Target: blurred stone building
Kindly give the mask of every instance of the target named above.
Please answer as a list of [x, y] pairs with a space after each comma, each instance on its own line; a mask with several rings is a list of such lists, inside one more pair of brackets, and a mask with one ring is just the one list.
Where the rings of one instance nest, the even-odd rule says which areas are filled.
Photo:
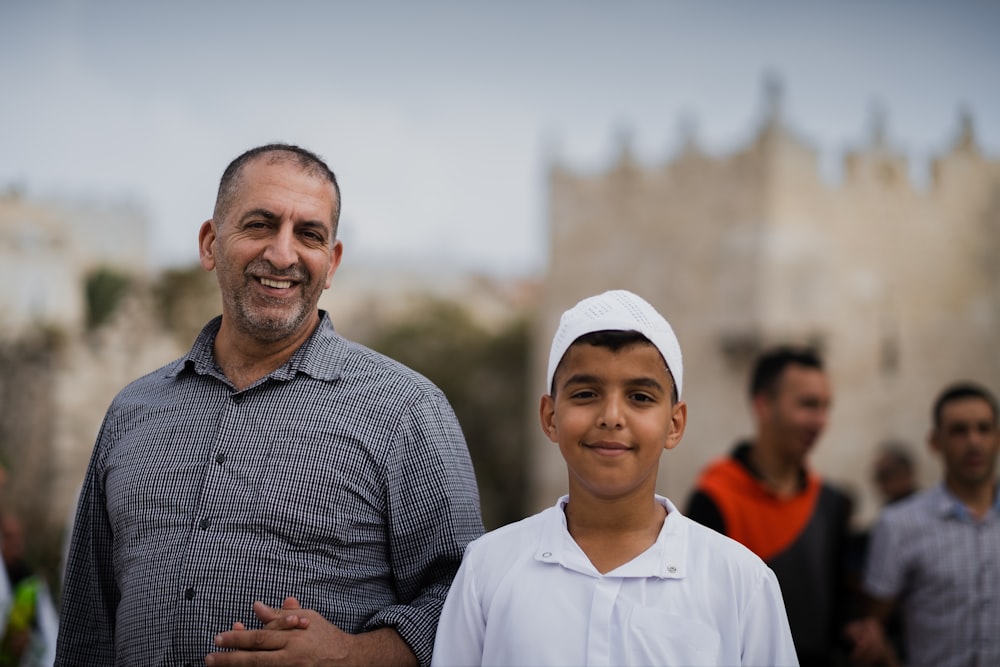
[[[30, 199], [14, 189], [0, 195], [0, 281], [9, 287], [0, 294], [0, 455], [9, 474], [1, 503], [23, 515], [32, 528], [31, 539], [54, 541], [69, 517], [101, 418], [112, 396], [125, 383], [175, 355], [176, 347], [140, 295], [148, 277], [148, 224], [140, 207], [127, 203]], [[114, 321], [99, 329], [88, 324], [88, 287], [101, 272], [118, 280]]]
[[[667, 316], [677, 332], [685, 357], [685, 398], [689, 405], [689, 425], [682, 445], [662, 456], [659, 490], [683, 505], [697, 473], [711, 458], [727, 453], [738, 437], [753, 433], [746, 387], [753, 357], [762, 347], [781, 342], [811, 343], [823, 350], [835, 390], [831, 424], [813, 456], [817, 469], [857, 493], [859, 519], [868, 520], [875, 510], [869, 474], [876, 444], [889, 437], [910, 441], [918, 452], [923, 482], [939, 479], [939, 469], [925, 447], [931, 401], [945, 383], [967, 377], [1000, 392], [1000, 261], [1000, 162], [984, 157], [977, 146], [971, 118], [963, 116], [952, 147], [933, 161], [929, 183], [919, 187], [910, 180], [907, 160], [887, 145], [882, 121], [876, 117], [868, 145], [844, 156], [842, 183], [833, 186], [822, 179], [815, 150], [793, 132], [782, 118], [780, 88], [766, 87], [764, 115], [755, 136], [743, 148], [723, 157], [704, 154], [691, 136], [678, 156], [663, 165], [638, 165], [625, 143], [615, 164], [601, 173], [583, 173], [557, 163], [551, 166], [549, 189], [550, 259], [538, 307], [534, 367], [542, 370], [559, 314], [582, 297], [608, 289], [625, 288], [642, 294]], [[536, 506], [551, 504], [567, 483], [559, 451], [539, 435]], [[539, 372], [535, 394], [544, 390]]]

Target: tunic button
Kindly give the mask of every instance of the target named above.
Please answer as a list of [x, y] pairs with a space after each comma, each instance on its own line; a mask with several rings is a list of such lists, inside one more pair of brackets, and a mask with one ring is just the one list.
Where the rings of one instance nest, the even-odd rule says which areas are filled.
[[195, 590], [192, 588], [187, 588], [184, 593], [184, 597], [188, 600], [192, 600], [195, 596]]
[[225, 453], [223, 452], [219, 452], [215, 458], [215, 462], [220, 465], [224, 463], [225, 463], [226, 459], [227, 458]]
[[240, 393], [232, 395], [232, 400], [235, 404], [239, 404], [244, 401], [245, 395], [245, 394]]
[[207, 530], [210, 525], [210, 520], [206, 517], [207, 518], [202, 518], [200, 522], [199, 523], [199, 527], [203, 530]]

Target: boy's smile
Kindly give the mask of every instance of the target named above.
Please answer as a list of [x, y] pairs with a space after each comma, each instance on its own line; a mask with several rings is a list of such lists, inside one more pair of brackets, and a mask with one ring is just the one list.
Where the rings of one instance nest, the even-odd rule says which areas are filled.
[[569, 470], [570, 494], [581, 493], [608, 500], [639, 494], [650, 497], [654, 493], [660, 456], [663, 450], [672, 448], [680, 441], [686, 417], [686, 406], [682, 403], [672, 404], [673, 383], [662, 356], [653, 344], [639, 342], [614, 351], [608, 348], [584, 343], [572, 345], [567, 351], [554, 378], [555, 396], [543, 396], [540, 408], [542, 428], [550, 440], [558, 444]]

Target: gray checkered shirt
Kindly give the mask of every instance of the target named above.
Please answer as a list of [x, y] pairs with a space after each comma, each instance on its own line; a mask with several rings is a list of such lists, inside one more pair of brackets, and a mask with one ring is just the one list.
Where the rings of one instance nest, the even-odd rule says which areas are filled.
[[244, 391], [236, 391], [216, 366], [211, 352], [220, 317], [206, 325], [188, 355], [130, 384], [115, 398], [103, 422], [82, 490], [64, 582], [57, 665], [173, 666], [202, 664], [216, 633], [229, 629], [235, 620], [259, 628], [250, 606], [255, 599], [277, 607], [288, 594], [351, 634], [385, 626], [395, 627], [423, 664], [429, 663], [439, 613], [467, 543], [482, 533], [477, 487], [462, 432], [443, 393], [422, 376], [381, 355], [337, 335], [324, 311], [318, 329], [286, 364]]
[[896, 598], [902, 606], [908, 667], [994, 667], [1000, 664], [1000, 497], [982, 521], [975, 521], [960, 502], [940, 484], [928, 490], [886, 508], [874, 527], [865, 577], [865, 591], [877, 598]]

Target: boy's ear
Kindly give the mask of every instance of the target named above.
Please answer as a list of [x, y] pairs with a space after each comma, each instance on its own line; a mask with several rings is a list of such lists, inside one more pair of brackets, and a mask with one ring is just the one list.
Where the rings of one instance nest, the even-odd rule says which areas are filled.
[[678, 401], [672, 408], [670, 431], [668, 435], [666, 443], [664, 445], [664, 449], [669, 450], [677, 446], [682, 438], [686, 425], [687, 415], [687, 407], [686, 403], [682, 401]]
[[554, 400], [551, 395], [546, 394], [541, 397], [539, 411], [540, 423], [543, 432], [550, 441], [557, 442], [556, 429], [554, 418], [554, 409], [555, 407]]

